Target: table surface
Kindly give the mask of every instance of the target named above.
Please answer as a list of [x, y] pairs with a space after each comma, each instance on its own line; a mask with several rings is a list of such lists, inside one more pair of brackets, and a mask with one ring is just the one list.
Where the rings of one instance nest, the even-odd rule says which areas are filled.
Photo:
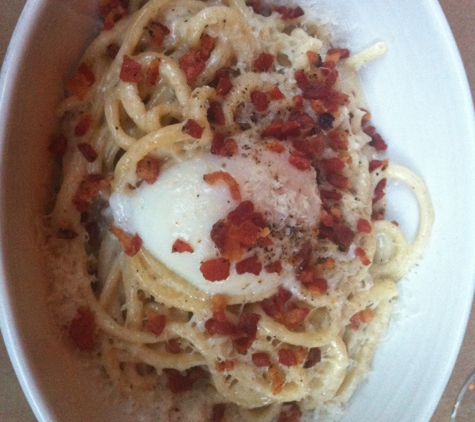
[[[463, 59], [471, 87], [472, 97], [475, 98], [475, 42], [473, 42], [475, 34], [475, 0], [439, 0], [452, 29]], [[472, 310], [464, 341], [453, 372], [445, 391], [430, 422], [447, 422], [452, 411], [452, 407], [458, 392], [464, 383], [469, 373], [475, 369], [474, 351], [475, 347], [475, 305]], [[32, 422], [36, 421], [23, 394], [10, 362], [2, 339], [0, 339], [0, 420], [11, 422]], [[26, 0], [0, 0], [0, 8], [1, 12], [0, 21], [0, 62], [2, 64], [8, 43], [24, 4]]]

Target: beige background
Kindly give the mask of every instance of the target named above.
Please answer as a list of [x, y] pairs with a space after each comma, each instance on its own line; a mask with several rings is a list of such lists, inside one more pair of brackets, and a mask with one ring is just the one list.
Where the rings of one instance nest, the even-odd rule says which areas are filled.
[[[471, 87], [472, 96], [475, 97], [475, 0], [440, 0], [461, 52]], [[0, 421], [11, 422], [32, 422], [36, 421], [21, 390], [8, 357], [3, 341], [0, 338]], [[452, 406], [459, 391], [471, 371], [475, 369], [475, 307], [473, 307], [464, 342], [454, 370], [443, 396], [430, 422], [448, 422], [452, 410]], [[8, 43], [25, 1], [26, 0], [0, 0], [0, 59], [2, 63], [7, 49]]]

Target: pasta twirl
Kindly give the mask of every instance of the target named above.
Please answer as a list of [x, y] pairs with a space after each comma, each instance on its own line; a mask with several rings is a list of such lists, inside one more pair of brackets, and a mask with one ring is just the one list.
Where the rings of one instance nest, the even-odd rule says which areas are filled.
[[[247, 6], [242, 0], [99, 1], [104, 28], [87, 50], [75, 75], [67, 84], [68, 96], [57, 110], [62, 121], [50, 149], [62, 158], [62, 183], [47, 221], [47, 258], [54, 281], [52, 300], [54, 313], [77, 348], [97, 357], [115, 388], [139, 402], [155, 402], [160, 420], [173, 420], [176, 412], [186, 420], [233, 420], [292, 421], [334, 411], [347, 402], [367, 372], [377, 343], [386, 329], [397, 292], [396, 282], [424, 252], [434, 216], [424, 183], [410, 171], [378, 156], [388, 146], [370, 123], [371, 117], [356, 82], [355, 71], [364, 63], [383, 54], [386, 46], [380, 43], [352, 56], [347, 49], [333, 48], [304, 10], [297, 6], [272, 6], [256, 1]], [[420, 222], [416, 240], [410, 245], [397, 225], [384, 219], [386, 179], [396, 178], [412, 186], [419, 204]]]

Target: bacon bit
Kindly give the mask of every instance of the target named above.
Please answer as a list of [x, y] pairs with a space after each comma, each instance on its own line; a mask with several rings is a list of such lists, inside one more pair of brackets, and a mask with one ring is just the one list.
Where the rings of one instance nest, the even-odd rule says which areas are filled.
[[150, 155], [146, 155], [146, 156], [137, 162], [136, 169], [136, 174], [138, 178], [144, 181], [148, 184], [154, 184], [160, 175], [161, 167], [160, 161], [156, 158]]
[[212, 307], [213, 312], [223, 312], [226, 310], [227, 304], [227, 299], [226, 295], [220, 294], [216, 294], [212, 296], [213, 308]]
[[208, 35], [202, 37], [199, 50], [195, 48], [189, 50], [188, 52], [179, 59], [179, 63], [180, 67], [184, 72], [187, 79], [187, 83], [191, 85], [196, 79], [203, 71], [206, 67], [206, 62], [214, 45], [214, 39]]
[[82, 351], [89, 351], [93, 349], [95, 345], [95, 336], [96, 326], [94, 313], [88, 307], [81, 307], [77, 309], [76, 316], [72, 320], [69, 329], [69, 335], [77, 348]]
[[379, 134], [375, 133], [372, 137], [372, 141], [369, 142], [369, 145], [373, 147], [379, 152], [386, 150], [388, 147], [388, 146], [381, 136]]
[[232, 89], [233, 85], [229, 77], [220, 77], [218, 83], [216, 87], [216, 91], [218, 95], [220, 95], [224, 96], [229, 93], [230, 90]]
[[85, 97], [89, 89], [95, 82], [95, 76], [90, 67], [86, 64], [83, 61], [79, 66], [75, 74], [67, 83], [68, 88], [71, 93], [76, 96], [82, 101]]
[[268, 273], [276, 273], [280, 274], [282, 270], [282, 265], [280, 260], [277, 260], [266, 267], [265, 270]]
[[109, 187], [110, 183], [110, 178], [102, 174], [88, 174], [81, 182], [77, 191], [72, 201], [76, 208], [79, 212], [83, 212], [87, 211], [88, 206], [92, 203], [93, 198], [98, 195], [101, 190]]
[[333, 123], [335, 119], [335, 117], [330, 113], [323, 113], [319, 115], [318, 120], [319, 124], [322, 129], [328, 129], [332, 128]]
[[266, 110], [267, 110], [269, 102], [268, 103], [267, 95], [264, 93], [260, 91], [255, 91], [251, 93], [251, 101], [252, 103], [255, 107], [258, 112], [262, 112]]
[[284, 404], [280, 413], [277, 422], [299, 422], [302, 414], [297, 404], [295, 403], [284, 403]]
[[279, 119], [273, 122], [263, 130], [262, 135], [264, 137], [280, 137], [282, 128], [284, 124], [283, 120]]
[[233, 370], [234, 370], [234, 362], [231, 360], [226, 360], [222, 361], [216, 361], [215, 365], [215, 369], [219, 372], [221, 373], [225, 372], [229, 372]]
[[67, 228], [59, 228], [57, 232], [57, 238], [70, 240], [76, 238], [78, 235], [78, 233], [71, 229]]
[[199, 125], [194, 119], [188, 119], [188, 120], [182, 129], [183, 132], [188, 134], [192, 137], [196, 139], [201, 139], [204, 128]]
[[306, 52], [307, 58], [308, 58], [310, 63], [319, 67], [321, 66], [321, 56], [317, 53], [312, 51], [308, 51]]
[[223, 252], [228, 231], [230, 227], [230, 222], [225, 219], [221, 219], [213, 225], [210, 235], [211, 238], [220, 252]]
[[154, 58], [150, 63], [149, 67], [147, 71], [146, 82], [146, 86], [150, 88], [151, 87], [156, 85], [158, 79], [159, 73], [160, 61], [158, 58]]
[[273, 100], [277, 100], [284, 99], [285, 97], [283, 93], [280, 90], [278, 86], [274, 86], [270, 91], [270, 95]]
[[230, 273], [230, 263], [227, 259], [223, 258], [216, 258], [203, 262], [200, 267], [200, 271], [205, 279], [212, 282], [224, 280], [228, 278]]
[[294, 150], [291, 154], [289, 158], [289, 163], [293, 166], [297, 168], [298, 170], [305, 171], [311, 168], [311, 162], [309, 159], [299, 152]]
[[279, 141], [275, 140], [273, 142], [266, 144], [266, 148], [270, 151], [278, 153], [281, 153], [285, 151], [285, 148]]
[[299, 136], [301, 132], [300, 127], [301, 126], [299, 122], [295, 120], [287, 122], [283, 125], [281, 129], [279, 138], [282, 139], [286, 139], [290, 137], [292, 137]]
[[207, 111], [207, 118], [210, 123], [213, 123], [219, 126], [223, 126], [226, 122], [224, 113], [222, 107], [222, 105], [218, 102], [211, 102]]
[[65, 153], [67, 149], [67, 139], [64, 135], [60, 134], [53, 137], [52, 137], [48, 150], [51, 153], [58, 156], [63, 156]]
[[242, 202], [232, 211], [227, 215], [227, 219], [231, 221], [235, 225], [239, 225], [243, 223], [247, 220], [251, 219], [254, 213], [254, 205], [251, 201], [247, 200]]
[[322, 295], [326, 293], [328, 289], [328, 283], [326, 279], [322, 278], [315, 278], [310, 282], [306, 284], [306, 285], [312, 295]]
[[131, 256], [135, 256], [140, 250], [143, 242], [141, 238], [136, 234], [132, 236], [128, 234], [118, 227], [116, 226], [111, 226], [110, 230], [113, 235], [115, 235], [122, 244], [124, 248], [126, 255]]
[[74, 131], [75, 135], [79, 137], [83, 136], [88, 132], [91, 127], [93, 120], [93, 119], [92, 115], [88, 113], [83, 113], [85, 114], [82, 114], [76, 126]]
[[142, 76], [141, 73], [142, 68], [141, 64], [131, 58], [127, 55], [124, 55], [123, 61], [120, 74], [120, 79], [125, 82], [136, 83], [140, 82]]
[[329, 183], [333, 186], [339, 189], [347, 189], [351, 188], [351, 185], [348, 178], [344, 176], [337, 174], [333, 173], [329, 173], [326, 178], [328, 182]]
[[160, 314], [151, 310], [147, 312], [147, 321], [144, 327], [149, 331], [158, 336], [161, 335], [166, 325], [167, 320], [166, 315]]
[[367, 266], [371, 264], [371, 262], [367, 256], [365, 251], [360, 247], [357, 247], [355, 250], [355, 254], [359, 257], [361, 262], [363, 265]]
[[192, 389], [194, 383], [199, 379], [205, 377], [206, 373], [201, 367], [194, 367], [186, 371], [186, 375], [182, 375], [179, 370], [173, 369], [164, 369], [164, 371], [168, 377], [168, 381], [167, 386], [173, 393], [178, 394]]
[[337, 173], [344, 169], [345, 167], [345, 163], [342, 159], [338, 158], [331, 158], [327, 159], [324, 159], [320, 162], [324, 170], [329, 173]]
[[306, 138], [303, 140], [293, 140], [292, 145], [295, 149], [303, 154], [310, 159], [316, 158], [322, 155], [324, 151], [324, 140], [322, 135], [316, 135], [311, 137]]
[[363, 233], [371, 233], [372, 229], [371, 227], [371, 223], [368, 220], [360, 218], [357, 223], [357, 228], [358, 232]]
[[250, 273], [258, 276], [262, 269], [262, 263], [258, 260], [257, 256], [253, 256], [248, 258], [247, 258], [237, 263], [236, 264], [236, 272], [240, 275], [246, 273]]
[[157, 44], [155, 45], [161, 46], [163, 42], [164, 37], [170, 33], [170, 31], [167, 27], [162, 24], [158, 22], [153, 21], [145, 28], [150, 39], [152, 43]]
[[279, 363], [283, 365], [288, 367], [295, 366], [298, 364], [297, 357], [294, 351], [295, 350], [281, 348], [283, 349], [278, 350]]
[[254, 61], [253, 65], [255, 69], [261, 72], [268, 72], [271, 67], [273, 64], [274, 60], [274, 56], [270, 54], [265, 53], [261, 53], [255, 61]]
[[372, 309], [371, 308], [367, 308], [357, 313], [350, 318], [350, 327], [355, 330], [358, 329], [361, 323], [367, 323], [372, 321], [373, 319], [374, 314]]
[[176, 354], [180, 354], [182, 351], [179, 341], [177, 338], [172, 338], [168, 340], [166, 344], [166, 348], [169, 353]]
[[230, 238], [235, 239], [241, 243], [244, 247], [250, 247], [254, 245], [257, 241], [260, 236], [261, 228], [253, 223], [251, 220], [247, 220], [238, 226], [232, 225], [230, 228], [228, 235]]
[[326, 60], [328, 60], [328, 57], [331, 56], [338, 57], [336, 61], [343, 59], [349, 58], [350, 54], [350, 53], [348, 49], [336, 48], [331, 48], [333, 49], [329, 49], [327, 53]]
[[271, 366], [268, 371], [267, 373], [272, 383], [272, 393], [275, 395], [280, 394], [282, 391], [284, 382], [279, 373], [279, 370], [277, 366]]
[[320, 195], [322, 199], [322, 201], [327, 200], [329, 200], [338, 201], [342, 199], [342, 195], [340, 192], [324, 190], [320, 190]]
[[98, 154], [90, 144], [86, 143], [80, 143], [79, 145], [78, 143], [78, 148], [84, 157], [88, 162], [93, 162], [97, 159], [98, 155]]
[[193, 253], [194, 251], [191, 245], [184, 241], [180, 239], [177, 239], [174, 243], [172, 247], [172, 253], [179, 253], [188, 252]]
[[375, 211], [375, 209], [372, 213], [371, 218], [372, 221], [379, 221], [384, 220], [384, 211]]
[[296, 328], [303, 323], [303, 322], [309, 313], [311, 311], [307, 308], [295, 308], [285, 312], [283, 316], [284, 321], [283, 321], [285, 325], [291, 328]]
[[281, 19], [284, 20], [289, 20], [294, 19], [300, 17], [304, 15], [304, 11], [298, 6], [294, 8], [283, 6], [272, 6], [272, 10], [277, 12], [277, 13], [281, 14]]
[[345, 132], [341, 130], [331, 130], [327, 135], [330, 145], [331, 148], [335, 150], [348, 150], [348, 134]]
[[224, 135], [219, 133], [215, 133], [212, 140], [211, 153], [220, 156], [226, 157], [230, 157], [236, 155], [238, 151], [238, 147], [236, 142], [233, 138], [229, 138], [225, 140]]
[[104, 21], [103, 29], [108, 30], [112, 29], [118, 21], [127, 15], [127, 0], [99, 0], [99, 12]]
[[312, 100], [311, 102], [311, 106], [312, 108], [318, 115], [328, 113], [328, 110], [323, 101], [319, 100]]
[[254, 352], [251, 357], [253, 362], [255, 366], [260, 367], [270, 367], [271, 365], [270, 357], [268, 353], [264, 352]]
[[241, 196], [239, 184], [236, 181], [229, 173], [222, 171], [218, 171], [204, 175], [204, 181], [210, 185], [213, 185], [221, 181], [227, 184], [231, 193], [231, 197], [235, 200], [241, 200]]
[[369, 171], [370, 173], [379, 168], [382, 167], [383, 163], [383, 161], [381, 160], [371, 160], [369, 164]]
[[280, 287], [277, 293], [265, 299], [261, 302], [261, 306], [265, 313], [270, 316], [276, 319], [281, 319], [283, 310], [285, 305], [292, 296], [292, 293], [282, 287]]
[[383, 177], [378, 183], [375, 188], [372, 202], [374, 204], [380, 200], [385, 196], [385, 191], [387, 180]]
[[219, 319], [213, 318], [208, 319], [205, 323], [205, 328], [208, 333], [212, 336], [216, 334], [223, 336], [229, 336], [233, 335], [236, 331], [236, 327], [232, 322], [228, 321], [224, 313], [223, 313]]
[[321, 352], [320, 348], [316, 347], [314, 347], [309, 349], [306, 360], [304, 366], [305, 369], [311, 368], [321, 361]]
[[106, 55], [111, 59], [115, 59], [120, 49], [120, 47], [118, 44], [114, 43], [110, 44], [109, 44], [106, 49]]
[[212, 415], [211, 422], [222, 422], [224, 421], [224, 417], [226, 406], [223, 402], [219, 404], [215, 404], [212, 409]]
[[239, 321], [236, 327], [236, 333], [232, 337], [232, 342], [234, 346], [237, 350], [239, 354], [246, 354], [248, 349], [249, 349], [256, 338], [257, 332], [257, 325], [261, 317], [259, 314], [251, 313], [246, 314], [241, 314]]
[[[326, 74], [324, 83], [328, 88], [332, 88], [338, 79], [339, 75], [339, 72], [335, 69], [330, 69], [323, 67], [322, 67], [322, 71], [325, 70], [329, 70], [327, 76]], [[324, 62], [323, 66], [327, 66]]]

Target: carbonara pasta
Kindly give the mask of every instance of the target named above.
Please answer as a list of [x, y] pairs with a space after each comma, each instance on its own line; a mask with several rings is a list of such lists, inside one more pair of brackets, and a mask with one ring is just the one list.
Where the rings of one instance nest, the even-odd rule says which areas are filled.
[[[58, 109], [61, 125], [49, 148], [62, 161], [62, 174], [53, 209], [47, 220], [47, 258], [53, 281], [52, 308], [74, 347], [99, 361], [114, 387], [140, 403], [149, 400], [158, 406], [157, 420], [295, 421], [333, 412], [347, 402], [368, 371], [375, 347], [386, 329], [397, 293], [396, 281], [419, 259], [428, 239], [434, 215], [424, 183], [414, 173], [379, 156], [388, 146], [370, 122], [371, 118], [357, 81], [356, 72], [361, 65], [384, 54], [386, 47], [382, 42], [356, 54], [331, 46], [327, 32], [299, 6], [276, 6], [240, 0], [111, 0], [98, 2], [105, 27], [84, 54], [76, 74], [67, 82], [67, 96]], [[409, 243], [395, 222], [384, 220], [386, 179], [397, 179], [411, 186], [419, 205], [419, 228], [415, 241]]]

